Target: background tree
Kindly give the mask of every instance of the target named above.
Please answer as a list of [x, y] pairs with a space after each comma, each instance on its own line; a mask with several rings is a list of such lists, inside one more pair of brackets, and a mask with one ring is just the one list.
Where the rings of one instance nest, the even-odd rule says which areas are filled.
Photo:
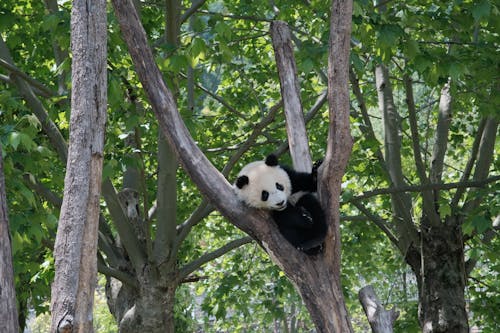
[[2, 291], [0, 294], [0, 303], [2, 310], [0, 317], [0, 330], [7, 332], [19, 332], [18, 314], [16, 302], [13, 267], [12, 262], [12, 256], [9, 226], [7, 211], [6, 196], [3, 167], [3, 153], [0, 145], [0, 236], [1, 240], [0, 255], [0, 290]]
[[51, 331], [93, 332], [92, 316], [94, 303], [94, 293], [97, 275], [97, 236], [99, 220], [101, 182], [107, 98], [106, 75], [106, 1], [89, 2], [85, 1], [73, 1], [71, 17], [72, 75], [72, 87], [70, 133], [64, 192], [54, 249], [55, 269], [55, 277], [52, 285], [51, 304]]

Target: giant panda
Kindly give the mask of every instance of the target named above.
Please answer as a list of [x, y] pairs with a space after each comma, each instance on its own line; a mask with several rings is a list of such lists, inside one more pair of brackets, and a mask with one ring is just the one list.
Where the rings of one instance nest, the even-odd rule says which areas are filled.
[[[317, 170], [322, 161], [315, 163], [311, 173], [303, 172], [298, 172], [287, 166], [279, 165], [277, 156], [271, 154], [263, 161], [252, 162], [241, 169], [234, 184], [238, 198], [251, 207], [269, 210], [281, 233], [294, 247], [310, 255], [318, 254], [322, 249], [323, 244], [327, 231], [327, 226], [324, 212], [317, 198], [313, 193], [317, 191]], [[293, 203], [291, 195], [300, 192], [300, 198]]]

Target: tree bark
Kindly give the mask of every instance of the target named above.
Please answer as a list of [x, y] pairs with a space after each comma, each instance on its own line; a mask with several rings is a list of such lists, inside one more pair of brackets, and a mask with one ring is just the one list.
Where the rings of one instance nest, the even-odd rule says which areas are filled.
[[394, 309], [386, 310], [378, 298], [372, 286], [370, 285], [361, 289], [358, 294], [359, 299], [363, 307], [365, 313], [367, 317], [373, 333], [393, 333], [393, 327], [395, 320], [399, 317], [399, 312]]
[[293, 48], [290, 31], [286, 23], [281, 21], [272, 21], [270, 29], [280, 81], [281, 93], [283, 99], [285, 115], [287, 120], [288, 145], [292, 148], [291, 153], [294, 168], [299, 171], [306, 172], [311, 171], [312, 163], [309, 148], [307, 135], [300, 96], [300, 91], [295, 60], [293, 54]]
[[0, 332], [13, 333], [19, 332], [18, 312], [17, 309], [12, 259], [11, 242], [8, 217], [7, 208], [6, 191], [4, 175], [2, 152], [2, 148], [0, 143], [0, 310]]
[[[465, 333], [469, 332], [464, 293], [466, 280], [465, 276], [464, 253], [461, 227], [455, 224], [451, 219], [431, 228], [422, 228], [422, 241], [421, 246], [422, 256], [421, 279], [419, 286], [419, 318], [421, 327], [424, 333]], [[454, 223], [457, 227], [452, 227]]]
[[75, 0], [72, 7], [71, 22], [72, 32], [71, 36], [73, 60], [72, 67], [72, 109], [70, 123], [70, 142], [65, 180], [65, 187], [54, 251], [55, 263], [55, 279], [52, 286], [51, 310], [52, 314], [51, 332], [92, 332], [93, 293], [95, 288], [97, 269], [97, 234], [99, 217], [103, 151], [107, 100], [106, 67], [106, 1]]

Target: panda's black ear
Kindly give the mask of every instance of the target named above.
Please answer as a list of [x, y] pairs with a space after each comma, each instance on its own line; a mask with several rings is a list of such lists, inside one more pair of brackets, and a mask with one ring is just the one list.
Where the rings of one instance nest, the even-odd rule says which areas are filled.
[[236, 181], [236, 186], [240, 189], [242, 189], [244, 186], [249, 184], [249, 178], [247, 176], [243, 175], [243, 176], [238, 177]]
[[272, 154], [271, 154], [266, 157], [265, 164], [268, 166], [277, 166], [278, 164], [278, 159], [276, 155]]

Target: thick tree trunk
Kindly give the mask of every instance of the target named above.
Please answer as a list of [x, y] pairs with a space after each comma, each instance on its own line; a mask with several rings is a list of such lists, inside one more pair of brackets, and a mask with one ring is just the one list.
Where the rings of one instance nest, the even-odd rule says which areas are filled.
[[464, 255], [462, 234], [460, 226], [454, 227], [447, 221], [439, 226], [430, 228], [424, 228], [422, 232], [422, 279], [419, 285], [419, 320], [424, 333], [465, 333], [469, 331], [464, 293], [466, 280], [465, 275]]
[[138, 332], [157, 333], [174, 333], [174, 300], [176, 285], [164, 288], [158, 285], [159, 278], [152, 270], [147, 270], [140, 280], [140, 290], [136, 294], [131, 307], [124, 313], [122, 318], [117, 318], [120, 333], [134, 333]]
[[19, 332], [18, 312], [17, 310], [13, 271], [11, 245], [8, 216], [7, 212], [6, 191], [4, 177], [2, 150], [0, 144], [0, 310], [0, 332], [13, 333]]
[[52, 314], [51, 332], [92, 332], [93, 293], [95, 288], [97, 269], [96, 257], [97, 247], [97, 235], [100, 206], [100, 195], [107, 98], [106, 71], [106, 1], [74, 0], [71, 19], [72, 33], [72, 105], [70, 125], [70, 138], [64, 195], [54, 249], [55, 265], [55, 278], [52, 288], [51, 310]]

